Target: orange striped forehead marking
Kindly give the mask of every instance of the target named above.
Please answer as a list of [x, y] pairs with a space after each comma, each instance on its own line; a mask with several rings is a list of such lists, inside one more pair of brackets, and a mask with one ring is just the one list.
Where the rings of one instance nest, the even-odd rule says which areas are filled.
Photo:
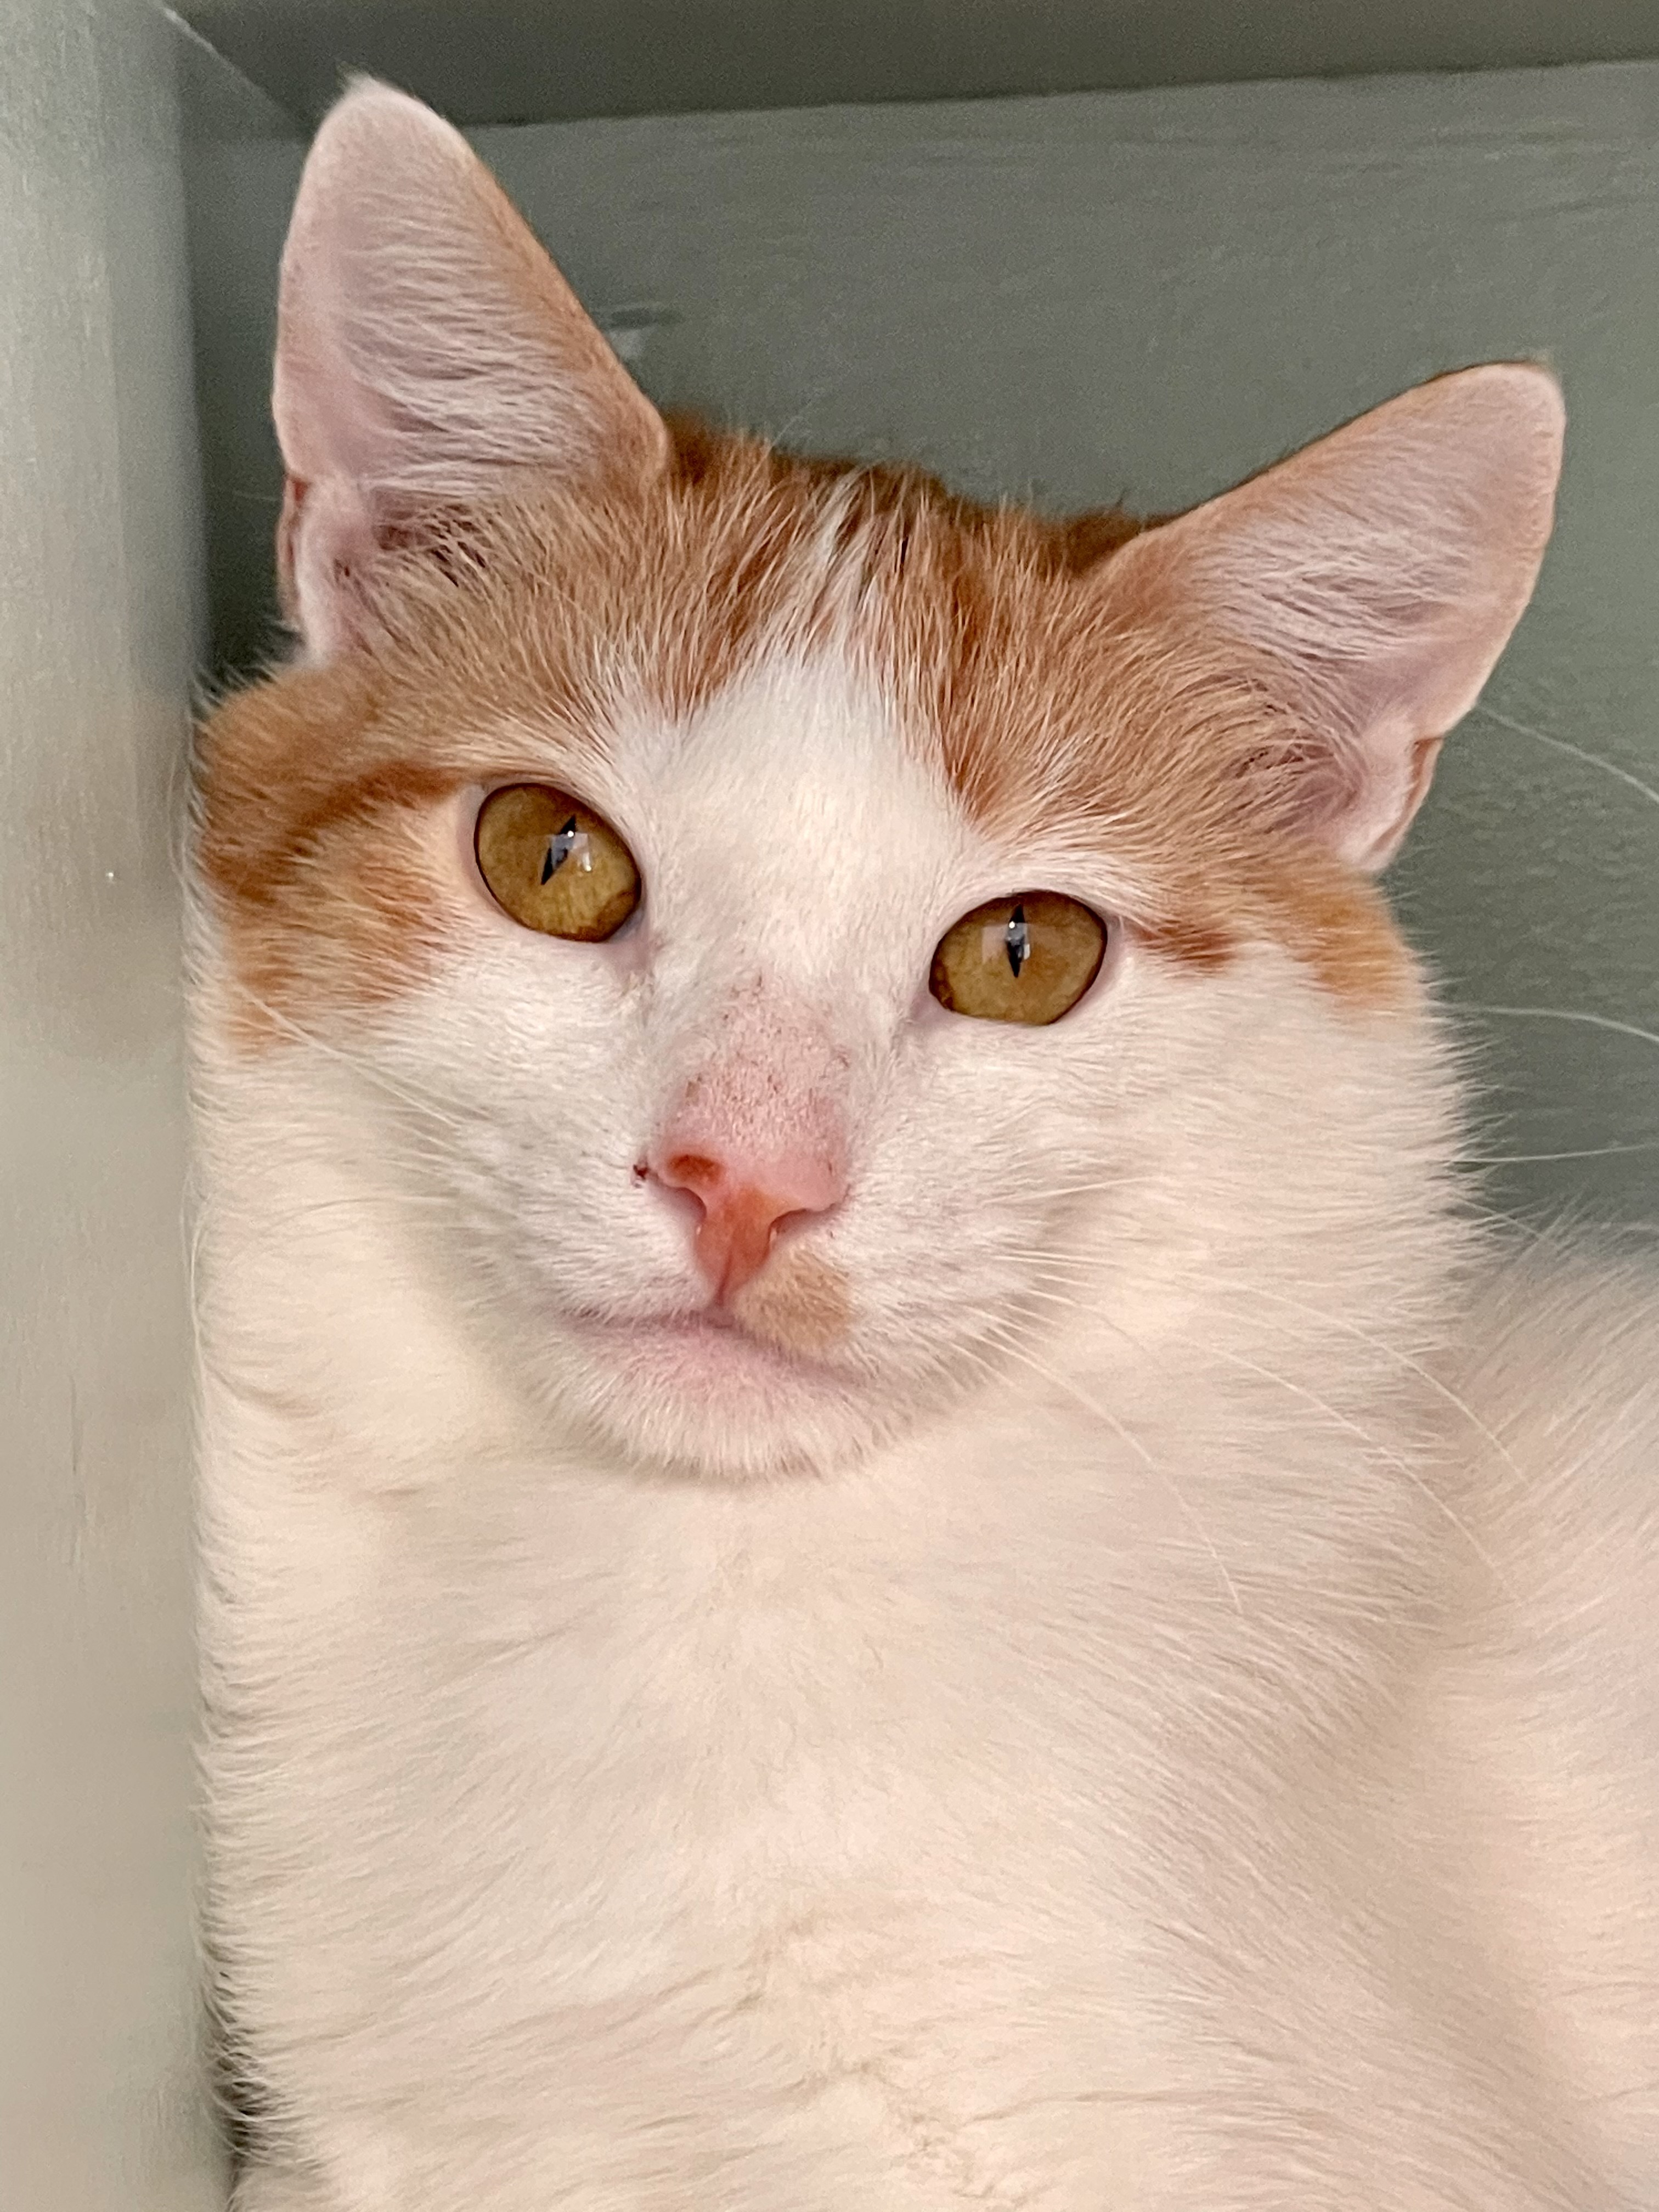
[[1097, 837], [1154, 890], [1156, 910], [1134, 918], [1154, 951], [1195, 970], [1217, 968], [1248, 938], [1276, 939], [1345, 1000], [1377, 1006], [1410, 994], [1413, 967], [1370, 882], [1290, 837], [1255, 795], [1295, 737], [1279, 729], [1263, 674], [1182, 633], [1179, 619], [1114, 600], [1110, 555], [1144, 526], [1113, 512], [1059, 522], [962, 500], [920, 471], [792, 459], [756, 441], [678, 424], [672, 470], [653, 483], [585, 496], [531, 479], [513, 500], [455, 515], [386, 556], [374, 641], [323, 669], [292, 668], [228, 700], [204, 726], [198, 752], [198, 868], [247, 1006], [246, 1031], [386, 1000], [429, 972], [462, 913], [438, 881], [432, 823], [438, 805], [470, 783], [526, 772], [530, 763], [504, 751], [503, 730], [542, 732], [561, 772], [580, 784], [626, 694], [684, 718], [768, 649], [839, 648], [868, 665], [970, 815], [1007, 839], [1056, 827]]

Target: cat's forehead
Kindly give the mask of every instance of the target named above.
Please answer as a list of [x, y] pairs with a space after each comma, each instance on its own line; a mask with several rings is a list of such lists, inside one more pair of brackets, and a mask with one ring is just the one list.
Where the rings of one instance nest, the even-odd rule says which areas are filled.
[[621, 710], [611, 745], [618, 774], [657, 793], [666, 805], [717, 818], [735, 835], [812, 841], [835, 820], [856, 821], [865, 830], [885, 817], [897, 834], [952, 836], [957, 821], [945, 783], [908, 738], [894, 702], [872, 670], [833, 650], [800, 654], [786, 650], [763, 656], [687, 710], [675, 714], [647, 695]]
[[1119, 652], [1082, 574], [1096, 574], [1121, 531], [1050, 525], [1018, 509], [975, 506], [915, 471], [805, 461], [735, 438], [683, 446], [678, 472], [599, 504], [561, 498], [551, 486], [491, 514], [465, 592], [416, 565], [387, 673], [382, 726], [407, 728], [414, 744], [482, 759], [521, 737], [598, 799], [618, 785], [631, 799], [643, 787], [702, 813], [715, 806], [787, 836], [860, 805], [890, 833], [928, 831], [959, 845], [967, 829], [1011, 849], [1066, 839], [1096, 856], [1140, 848], [1149, 879], [1185, 865], [1194, 796], [1216, 781], [1202, 749], [1173, 744], [1142, 653]]
[[969, 866], [981, 839], [928, 749], [915, 741], [896, 702], [872, 670], [835, 651], [768, 655], [680, 716], [647, 697], [620, 715], [604, 775], [617, 791], [617, 809], [639, 823], [662, 870], [691, 872], [716, 889], [720, 880], [750, 901], [765, 886], [786, 899], [793, 893], [919, 890], [935, 877]]
[[855, 973], [861, 988], [907, 990], [919, 956], [915, 942], [971, 877], [980, 839], [927, 750], [908, 739], [893, 702], [871, 672], [834, 651], [765, 653], [713, 692], [676, 713], [648, 690], [618, 702], [602, 748], [568, 765], [556, 735], [541, 750], [549, 777], [586, 785], [579, 795], [603, 812], [632, 849], [641, 872], [652, 954], [659, 969], [721, 990], [743, 977], [764, 979], [768, 989], [818, 999]]
[[222, 709], [204, 740], [202, 861], [261, 1000], [355, 1006], [396, 995], [441, 962], [468, 915], [430, 816], [470, 787], [543, 778], [613, 817], [666, 894], [696, 876], [696, 908], [710, 925], [822, 926], [857, 902], [872, 916], [945, 904], [1042, 886], [1117, 909], [1175, 962], [1201, 971], [1249, 936], [1277, 937], [1338, 992], [1370, 1000], [1397, 989], [1400, 949], [1369, 884], [1259, 831], [1235, 795], [1262, 731], [1250, 669], [1102, 592], [1053, 531], [1018, 512], [975, 508], [907, 474], [826, 470], [732, 440], [665, 478], [596, 503], [546, 487], [470, 519], [452, 557], [394, 562], [385, 589], [386, 633], [362, 655], [290, 674]]

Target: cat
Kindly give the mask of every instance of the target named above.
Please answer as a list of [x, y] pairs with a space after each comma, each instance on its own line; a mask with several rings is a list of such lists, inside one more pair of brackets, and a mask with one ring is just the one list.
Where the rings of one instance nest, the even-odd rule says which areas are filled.
[[659, 415], [461, 137], [413, 100], [363, 82], [324, 121], [301, 182], [283, 269], [273, 408], [288, 473], [278, 559], [296, 658], [216, 708], [201, 732], [191, 867], [200, 1252], [208, 1942], [247, 2143], [239, 2212], [1632, 2212], [1659, 2204], [1659, 1297], [1637, 1270], [1550, 1239], [1500, 1242], [1455, 1172], [1464, 1098], [1456, 1042], [1376, 885], [1529, 597], [1550, 531], [1565, 415], [1553, 376], [1527, 362], [1473, 367], [1408, 392], [1180, 519], [1055, 520], [970, 503], [915, 471], [810, 460]]

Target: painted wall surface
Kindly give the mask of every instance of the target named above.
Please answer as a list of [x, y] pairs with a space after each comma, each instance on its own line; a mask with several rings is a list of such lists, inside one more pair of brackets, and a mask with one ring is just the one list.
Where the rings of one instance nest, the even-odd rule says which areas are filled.
[[[1480, 1152], [1510, 1160], [1492, 1185], [1500, 1204], [1656, 1224], [1659, 1196], [1659, 64], [1633, 63], [1534, 72], [1211, 88], [971, 103], [658, 118], [483, 131], [477, 140], [657, 398], [766, 429], [802, 447], [919, 459], [966, 489], [1069, 507], [1116, 500], [1152, 512], [1194, 502], [1418, 379], [1484, 357], [1547, 355], [1565, 377], [1572, 424], [1559, 530], [1536, 602], [1477, 713], [1448, 750], [1433, 800], [1393, 879], [1407, 924], [1459, 1003], [1526, 1010], [1469, 1017], [1489, 1091]], [[264, 408], [276, 262], [301, 155], [276, 143], [255, 149], [198, 226], [200, 369], [216, 509], [246, 542], [218, 608], [222, 644], [243, 661], [265, 631], [246, 583], [267, 574], [276, 471]]]
[[183, 1146], [173, 832], [196, 636], [197, 504], [172, 29], [141, 0], [8, 0], [0, 88], [0, 2203], [18, 2212], [191, 2212], [223, 2203], [223, 2182], [201, 2083], [190, 1917], [192, 1680], [190, 1641], [188, 1341], [181, 1211]]
[[200, 384], [197, 415], [204, 505], [204, 553], [214, 659], [219, 666], [256, 666], [271, 647], [273, 545], [281, 502], [281, 471], [268, 407], [277, 257], [304, 151], [301, 127], [197, 35], [181, 31], [178, 48], [188, 255], [193, 275], [192, 316]]
[[1659, 55], [1659, 21], [1652, 0], [179, 0], [179, 11], [278, 100], [314, 121], [352, 70], [386, 76], [473, 125], [893, 100], [917, 100], [1405, 70], [1466, 70]]

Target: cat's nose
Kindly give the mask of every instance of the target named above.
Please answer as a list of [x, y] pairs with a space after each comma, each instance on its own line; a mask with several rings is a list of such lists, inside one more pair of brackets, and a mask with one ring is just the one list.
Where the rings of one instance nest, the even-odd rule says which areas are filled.
[[808, 1147], [782, 1150], [753, 1159], [669, 1146], [648, 1163], [651, 1174], [665, 1187], [687, 1192], [702, 1209], [694, 1235], [695, 1260], [718, 1301], [728, 1301], [765, 1266], [781, 1225], [795, 1217], [825, 1213], [844, 1196], [844, 1179], [825, 1152]]

